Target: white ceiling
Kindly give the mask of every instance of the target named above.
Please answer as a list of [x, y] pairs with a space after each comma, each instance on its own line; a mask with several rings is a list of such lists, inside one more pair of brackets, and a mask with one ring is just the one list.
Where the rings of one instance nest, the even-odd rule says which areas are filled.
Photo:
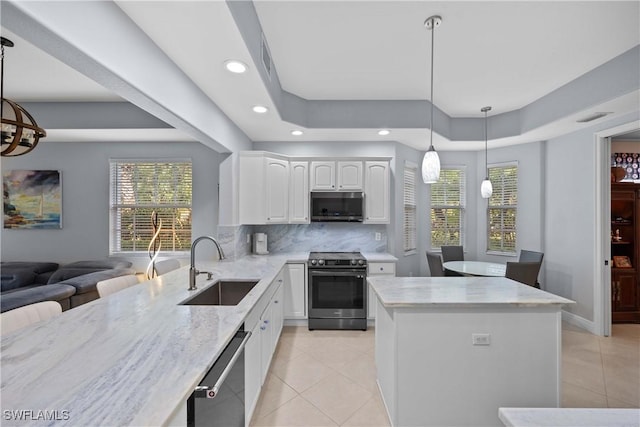
[[[436, 31], [434, 104], [452, 117], [478, 117], [482, 106], [493, 105], [493, 113], [502, 113], [523, 107], [640, 43], [639, 1], [502, 2], [360, 1], [268, 1], [254, 2], [283, 89], [306, 99], [353, 100], [397, 100], [428, 99], [430, 32], [423, 28], [424, 19], [433, 14], [442, 14], [443, 24]], [[225, 1], [120, 1], [115, 2], [253, 141], [335, 140], [340, 141], [395, 140], [420, 149], [425, 149], [426, 129], [392, 129], [391, 135], [382, 138], [376, 134], [377, 129], [303, 129], [306, 133], [298, 138], [289, 134], [295, 126], [280, 119], [277, 110], [261, 80]], [[113, 101], [121, 98], [3, 28], [1, 33], [17, 44], [5, 54], [5, 96], [20, 101]], [[556, 134], [575, 124], [575, 117], [567, 117], [563, 126], [557, 123], [525, 137], [530, 138]], [[234, 76], [223, 69], [224, 60], [240, 59], [249, 65], [249, 72]], [[436, 140], [442, 144], [438, 149], [481, 149], [484, 144], [473, 142], [452, 146], [450, 141]], [[637, 99], [632, 97], [608, 107], [629, 109]], [[271, 110], [265, 115], [257, 115], [250, 110], [256, 104], [266, 105]], [[74, 140], [82, 139], [82, 130], [69, 130], [64, 137], [74, 133]], [[525, 142], [524, 137], [505, 140], [502, 144]], [[98, 129], [87, 139], [94, 140]], [[173, 131], [175, 139], [183, 139]]]

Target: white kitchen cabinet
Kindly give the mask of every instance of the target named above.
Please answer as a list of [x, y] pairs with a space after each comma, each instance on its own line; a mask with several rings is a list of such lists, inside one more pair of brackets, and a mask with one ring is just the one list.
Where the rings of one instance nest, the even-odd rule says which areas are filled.
[[284, 319], [302, 319], [307, 318], [307, 281], [306, 264], [302, 263], [292, 264], [285, 265], [285, 274], [283, 287], [284, 295]]
[[238, 214], [238, 220], [240, 224], [288, 223], [289, 200], [289, 161], [286, 157], [264, 152], [242, 152], [239, 159]]
[[332, 191], [336, 189], [336, 174], [335, 169], [336, 165], [335, 161], [312, 161], [310, 168], [310, 179], [311, 191]]
[[363, 162], [358, 160], [341, 160], [339, 161], [312, 161], [310, 168], [311, 191], [363, 191]]
[[263, 384], [279, 339], [283, 325], [284, 310], [283, 297], [283, 287], [285, 272], [284, 267], [273, 281], [268, 289], [245, 319], [245, 329], [251, 330], [252, 334], [245, 347], [245, 425], [248, 425], [254, 410]]
[[265, 202], [266, 206], [266, 223], [288, 223], [289, 199], [288, 185], [289, 183], [289, 161], [265, 156], [266, 182]]
[[365, 202], [365, 218], [363, 222], [369, 224], [386, 224], [390, 223], [390, 167], [388, 161], [365, 161], [365, 180], [364, 184]]
[[257, 402], [260, 392], [262, 383], [261, 372], [261, 323], [257, 322], [251, 331], [252, 334], [245, 346], [244, 354], [245, 360], [245, 425], [248, 425]]
[[[368, 271], [367, 274], [368, 277], [383, 276], [395, 276], [395, 263], [391, 262], [370, 262], [367, 267]], [[368, 298], [367, 304], [368, 306], [368, 319], [375, 319], [376, 315], [376, 298], [375, 293], [372, 289], [370, 285], [367, 286], [368, 292], [367, 298]]]
[[289, 223], [310, 223], [309, 214], [309, 173], [307, 161], [291, 161], [289, 167], [290, 172], [289, 185]]
[[362, 161], [337, 161], [337, 182], [338, 190], [343, 191], [362, 191], [363, 187], [363, 173], [362, 171], [363, 165]]

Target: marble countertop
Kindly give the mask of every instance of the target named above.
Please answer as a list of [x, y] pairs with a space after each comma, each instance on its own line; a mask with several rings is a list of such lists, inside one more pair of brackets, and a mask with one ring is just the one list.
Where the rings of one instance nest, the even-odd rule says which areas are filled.
[[[206, 281], [206, 275], [198, 276], [197, 285], [200, 290], [220, 279], [256, 279], [261, 280], [237, 306], [183, 306], [178, 304], [195, 294], [188, 290], [188, 265], [154, 279], [67, 311], [43, 324], [36, 324], [3, 337], [0, 348], [0, 364], [2, 371], [0, 389], [4, 425], [49, 425], [54, 423], [35, 419], [43, 411], [57, 411], [55, 425], [84, 426], [110, 425], [162, 425], [170, 419], [204, 376], [286, 262], [307, 262], [308, 252], [248, 256], [235, 260], [196, 263], [199, 270], [213, 272], [213, 278]], [[23, 421], [7, 420], [5, 411], [27, 411]], [[390, 255], [378, 254], [387, 261]]]
[[571, 304], [575, 302], [506, 278], [488, 277], [395, 277], [375, 276], [367, 279], [376, 294], [384, 306], [391, 307], [411, 307], [437, 305], [441, 306], [498, 305], [526, 305], [530, 306], [562, 304]]
[[398, 258], [388, 253], [363, 252], [362, 251], [362, 255], [366, 258], [368, 262], [397, 262]]
[[[248, 256], [236, 261], [197, 262], [198, 269], [214, 272], [214, 277], [209, 282], [204, 274], [198, 277], [197, 283], [200, 290], [218, 279], [257, 279], [261, 280], [237, 306], [182, 306], [178, 304], [191, 296], [194, 291], [188, 291], [188, 265], [160, 277], [67, 311], [43, 324], [34, 325], [2, 338], [0, 363], [2, 371], [0, 391], [4, 425], [47, 425], [51, 423], [33, 419], [41, 411], [57, 411], [61, 419], [55, 425], [88, 426], [162, 425], [167, 422], [204, 376], [286, 261], [306, 261], [308, 254], [287, 254], [270, 256]], [[5, 419], [7, 411], [33, 411], [32, 419], [21, 422]]]
[[499, 408], [499, 417], [506, 427], [573, 427], [577, 426], [586, 427], [599, 427], [603, 426], [612, 427], [636, 427], [640, 425], [640, 409], [586, 408]]

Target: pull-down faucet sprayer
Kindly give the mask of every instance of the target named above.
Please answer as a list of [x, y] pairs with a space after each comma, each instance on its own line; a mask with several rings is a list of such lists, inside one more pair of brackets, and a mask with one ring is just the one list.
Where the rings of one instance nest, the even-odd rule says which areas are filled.
[[195, 250], [198, 243], [199, 242], [204, 239], [211, 240], [216, 246], [220, 260], [226, 259], [225, 258], [224, 252], [219, 244], [216, 239], [210, 236], [201, 236], [194, 240], [191, 246], [190, 255], [189, 285], [188, 290], [196, 290], [196, 277], [200, 274], [207, 274], [209, 279], [211, 278], [212, 274], [211, 272], [197, 270], [195, 266]]

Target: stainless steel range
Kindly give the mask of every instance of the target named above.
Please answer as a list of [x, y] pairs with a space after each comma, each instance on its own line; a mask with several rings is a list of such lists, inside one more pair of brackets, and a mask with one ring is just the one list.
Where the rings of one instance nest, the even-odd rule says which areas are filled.
[[309, 330], [320, 329], [350, 329], [367, 330], [367, 293], [366, 274], [367, 266], [366, 259], [358, 252], [311, 252], [308, 261], [308, 284]]

